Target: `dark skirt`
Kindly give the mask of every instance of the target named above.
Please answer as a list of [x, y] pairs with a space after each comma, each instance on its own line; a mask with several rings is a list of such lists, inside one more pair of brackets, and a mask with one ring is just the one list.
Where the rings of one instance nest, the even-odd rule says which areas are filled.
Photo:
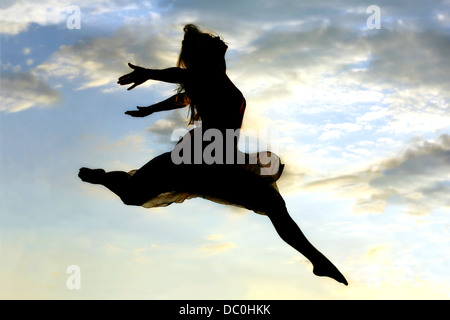
[[174, 203], [181, 203], [187, 199], [202, 198], [221, 204], [231, 205], [248, 209], [260, 214], [265, 214], [284, 205], [284, 201], [278, 191], [276, 182], [281, 176], [284, 166], [277, 155], [270, 152], [264, 152], [248, 154], [237, 151], [240, 158], [246, 160], [231, 164], [208, 164], [204, 163], [196, 164], [174, 164], [172, 152], [166, 152], [154, 158], [140, 169], [128, 172], [128, 183], [119, 196], [128, 204], [137, 205], [147, 208], [164, 207]]

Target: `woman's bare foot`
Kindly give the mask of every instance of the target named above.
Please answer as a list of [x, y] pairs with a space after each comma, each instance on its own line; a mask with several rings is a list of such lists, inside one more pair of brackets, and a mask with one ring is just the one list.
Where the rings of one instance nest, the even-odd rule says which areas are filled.
[[105, 170], [101, 169], [91, 169], [83, 167], [84, 168], [81, 168], [78, 175], [79, 177], [82, 181], [94, 184], [100, 184], [104, 181]]
[[329, 277], [345, 285], [348, 285], [348, 283], [344, 276], [341, 273], [325, 256], [321, 255], [321, 256], [318, 260], [313, 263], [314, 268], [313, 269], [313, 273], [318, 276], [324, 276]]

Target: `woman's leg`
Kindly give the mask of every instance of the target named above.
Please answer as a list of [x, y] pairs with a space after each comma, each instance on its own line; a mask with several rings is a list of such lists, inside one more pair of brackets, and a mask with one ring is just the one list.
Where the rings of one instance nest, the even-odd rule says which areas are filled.
[[290, 216], [285, 206], [283, 206], [277, 210], [267, 213], [267, 214], [280, 237], [287, 243], [306, 257], [313, 265], [313, 273], [318, 276], [325, 276], [330, 277], [348, 286], [348, 284], [345, 278], [333, 264], [310, 243], [293, 219]]
[[120, 171], [106, 172], [102, 169], [97, 169], [81, 168], [78, 176], [79, 176], [82, 181], [94, 184], [98, 184], [104, 186], [121, 198], [124, 203], [128, 205], [134, 205], [132, 204], [140, 205], [133, 201], [134, 194], [133, 193], [134, 188], [131, 187], [130, 181], [130, 177], [127, 172]]
[[141, 168], [131, 175], [123, 171], [118, 171], [106, 172], [102, 169], [97, 169], [81, 168], [78, 176], [85, 182], [102, 185], [120, 197], [124, 204], [131, 205], [135, 205], [139, 206], [148, 201], [155, 192], [165, 190], [165, 183], [169, 170], [173, 170], [170, 157], [170, 153], [164, 153], [151, 160]]

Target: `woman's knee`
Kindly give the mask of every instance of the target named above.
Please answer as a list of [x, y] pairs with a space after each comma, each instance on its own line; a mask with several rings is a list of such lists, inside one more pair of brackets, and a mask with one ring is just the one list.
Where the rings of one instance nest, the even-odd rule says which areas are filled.
[[285, 201], [283, 200], [281, 196], [280, 197], [276, 197], [269, 202], [265, 205], [265, 212], [267, 216], [272, 217], [279, 217], [283, 215], [288, 214], [286, 207]]
[[143, 199], [137, 199], [139, 198], [131, 195], [123, 195], [120, 197], [122, 201], [125, 205], [134, 206], [141, 206], [144, 202], [141, 200]]

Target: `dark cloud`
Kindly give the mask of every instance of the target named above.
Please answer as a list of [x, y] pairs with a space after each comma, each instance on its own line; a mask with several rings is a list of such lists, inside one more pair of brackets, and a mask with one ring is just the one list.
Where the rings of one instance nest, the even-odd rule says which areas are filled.
[[[174, 144], [178, 141], [172, 141], [171, 138], [174, 130], [181, 129], [184, 131], [187, 130], [186, 111], [184, 110], [180, 110], [170, 111], [165, 114], [162, 119], [158, 120], [151, 126], [147, 128], [147, 132], [154, 136], [160, 143], [169, 144]], [[173, 138], [178, 139], [179, 137]]]
[[1, 76], [1, 84], [2, 88], [1, 93], [2, 103], [0, 109], [0, 111], [15, 112], [24, 110], [35, 106], [46, 107], [55, 105], [61, 98], [60, 92], [51, 87], [44, 81], [38, 78], [37, 76], [30, 72], [19, 72], [15, 73], [3, 72]]
[[447, 191], [450, 191], [450, 135], [442, 135], [435, 141], [418, 141], [401, 156], [385, 160], [371, 165], [368, 169], [344, 175], [331, 177], [311, 182], [303, 186], [303, 190], [328, 191], [334, 191], [345, 197], [355, 198], [355, 212], [384, 212], [387, 204], [406, 206], [406, 212], [413, 214], [426, 214], [437, 208], [449, 207], [450, 203]]
[[450, 49], [450, 36], [436, 31], [428, 30], [421, 32], [417, 32], [410, 30], [389, 31], [381, 32], [373, 36], [360, 39], [361, 45], [365, 47], [370, 55], [366, 71], [354, 74], [355, 78], [368, 85], [386, 86], [384, 88], [414, 88], [418, 87], [439, 90], [439, 94], [447, 94], [446, 88], [450, 85], [448, 57], [447, 53]]

